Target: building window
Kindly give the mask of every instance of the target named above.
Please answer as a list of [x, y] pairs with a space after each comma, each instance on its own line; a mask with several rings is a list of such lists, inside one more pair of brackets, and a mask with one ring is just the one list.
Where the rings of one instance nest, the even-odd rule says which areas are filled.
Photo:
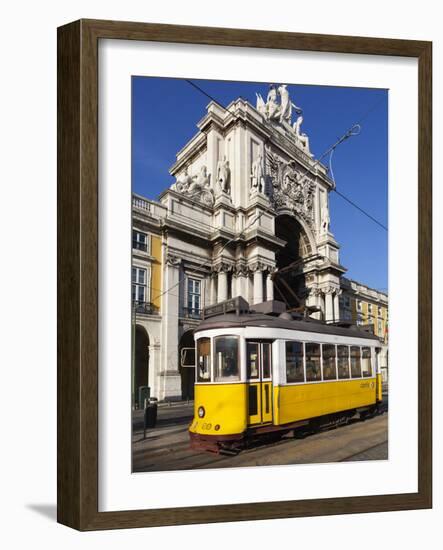
[[189, 278], [187, 288], [187, 312], [189, 316], [194, 316], [199, 317], [201, 308], [201, 281], [196, 279]]
[[373, 307], [371, 303], [369, 303], [368, 306], [368, 314], [371, 315], [372, 315], [373, 311]]
[[346, 321], [351, 321], [352, 319], [352, 314], [350, 310], [344, 310], [343, 320], [344, 319]]
[[361, 300], [357, 300], [357, 310], [358, 312], [362, 312], [362, 302]]
[[148, 252], [148, 235], [139, 231], [135, 230], [133, 230], [133, 249], [140, 250], [144, 252]]
[[147, 302], [147, 273], [146, 269], [142, 269], [137, 267], [132, 267], [132, 298], [133, 302]]
[[378, 322], [378, 336], [381, 336], [383, 331], [382, 326], [382, 320], [379, 319]]
[[302, 342], [290, 341], [286, 341], [286, 379], [287, 383], [304, 382], [304, 351]]

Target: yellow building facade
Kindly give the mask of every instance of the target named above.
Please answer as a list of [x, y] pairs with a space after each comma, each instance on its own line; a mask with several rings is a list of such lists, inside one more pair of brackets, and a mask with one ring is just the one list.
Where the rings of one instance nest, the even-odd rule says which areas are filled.
[[131, 287], [133, 352], [132, 398], [134, 407], [142, 407], [145, 399], [152, 395], [147, 388], [153, 388], [154, 382], [154, 366], [160, 359], [161, 325], [162, 295], [162, 236], [157, 221], [153, 219], [155, 205], [138, 196], [133, 195]]
[[388, 383], [388, 353], [389, 319], [388, 294], [379, 290], [371, 288], [356, 281], [343, 277], [342, 276], [341, 281], [340, 310], [340, 322], [349, 322], [365, 328], [376, 335], [380, 339], [381, 347], [381, 351], [379, 355], [380, 367], [384, 384]]
[[371, 288], [356, 281], [342, 277], [341, 281], [340, 312], [340, 321], [349, 321], [356, 325], [366, 327], [384, 342], [387, 344], [388, 336], [388, 294], [384, 292]]

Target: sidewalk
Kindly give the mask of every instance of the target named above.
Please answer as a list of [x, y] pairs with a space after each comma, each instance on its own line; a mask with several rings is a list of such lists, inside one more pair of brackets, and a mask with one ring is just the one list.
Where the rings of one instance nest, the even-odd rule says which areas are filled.
[[[160, 428], [173, 425], [186, 425], [190, 423], [193, 417], [194, 407], [194, 402], [181, 401], [179, 402], [174, 402], [170, 404], [166, 402], [158, 403], [156, 428]], [[132, 412], [132, 421], [133, 433], [143, 430], [144, 409], [139, 409]]]

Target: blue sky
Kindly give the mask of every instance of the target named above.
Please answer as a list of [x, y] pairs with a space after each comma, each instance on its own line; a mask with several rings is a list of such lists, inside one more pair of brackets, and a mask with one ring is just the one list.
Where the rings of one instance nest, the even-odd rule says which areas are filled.
[[[303, 109], [304, 120], [302, 130], [309, 136], [311, 149], [317, 159], [354, 123], [361, 121], [361, 134], [347, 140], [336, 149], [333, 158], [333, 170], [338, 190], [387, 227], [388, 161], [388, 91], [383, 89], [351, 88], [290, 84], [288, 88], [293, 102]], [[204, 116], [208, 98], [184, 80], [141, 77], [132, 77], [132, 179], [133, 191], [153, 199], [174, 182], [168, 171], [175, 160], [175, 155], [197, 131], [196, 123]], [[330, 192], [331, 230], [340, 245], [340, 261], [348, 270], [346, 276], [380, 290], [388, 290], [387, 232], [346, 202], [335, 193]], [[239, 95], [255, 105], [255, 92], [267, 95], [268, 83], [252, 83], [197, 80], [192, 80], [225, 107]], [[322, 162], [329, 163], [326, 157]]]

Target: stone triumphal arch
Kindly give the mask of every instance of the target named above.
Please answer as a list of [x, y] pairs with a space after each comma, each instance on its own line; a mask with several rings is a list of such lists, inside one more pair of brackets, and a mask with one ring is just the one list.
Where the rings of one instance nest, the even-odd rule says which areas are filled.
[[[195, 245], [203, 245], [211, 267], [202, 272], [207, 283], [207, 302], [213, 303], [239, 294], [252, 304], [271, 299], [289, 299], [273, 273], [292, 264], [291, 281], [302, 301], [326, 321], [338, 319], [339, 276], [346, 270], [339, 264], [338, 245], [329, 229], [330, 222], [328, 194], [334, 185], [325, 166], [315, 160], [309, 148], [309, 138], [301, 130], [302, 110], [294, 104], [285, 85], [270, 85], [266, 100], [258, 93], [256, 107], [240, 98], [232, 102], [226, 109], [211, 101], [205, 114], [198, 124], [198, 132], [177, 155], [177, 160], [170, 170], [176, 181], [161, 197], [161, 202], [188, 226], [188, 232], [195, 228]], [[177, 244], [172, 227], [168, 250], [186, 263], [182, 250], [176, 250]], [[198, 231], [204, 226], [212, 228], [202, 243], [198, 243]]]
[[[338, 321], [339, 311], [340, 277], [346, 270], [339, 263], [339, 246], [330, 230], [329, 202], [328, 195], [334, 185], [325, 166], [316, 160], [310, 150], [309, 138], [302, 130], [302, 109], [296, 106], [285, 85], [271, 85], [265, 98], [257, 94], [256, 106], [241, 98], [234, 100], [225, 108], [214, 102], [210, 102], [194, 136], [177, 154], [175, 163], [169, 170], [175, 181], [172, 186], [161, 194], [158, 202], [150, 201], [148, 217], [162, 238], [162, 279], [160, 345], [155, 392], [163, 398], [181, 393], [178, 359], [180, 337], [199, 323], [196, 309], [242, 295], [251, 305], [274, 299], [285, 301], [291, 307], [306, 306], [311, 314], [327, 321]], [[197, 287], [201, 296], [197, 307], [191, 295]]]

